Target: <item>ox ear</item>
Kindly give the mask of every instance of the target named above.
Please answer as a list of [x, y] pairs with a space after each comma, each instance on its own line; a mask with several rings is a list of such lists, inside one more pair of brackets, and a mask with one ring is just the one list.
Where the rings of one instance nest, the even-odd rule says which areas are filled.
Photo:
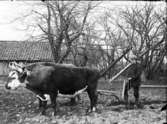
[[144, 69], [141, 73], [140, 77], [142, 82], [146, 82], [147, 80], [146, 71]]

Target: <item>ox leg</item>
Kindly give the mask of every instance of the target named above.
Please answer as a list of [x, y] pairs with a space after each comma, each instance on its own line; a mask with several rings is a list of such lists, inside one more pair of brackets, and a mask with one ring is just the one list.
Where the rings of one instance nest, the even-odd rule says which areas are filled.
[[81, 99], [81, 96], [79, 95], [76, 96], [78, 101], [82, 100]]
[[124, 95], [124, 99], [127, 104], [128, 101], [128, 93], [129, 89], [127, 85], [125, 87]]
[[70, 100], [70, 105], [75, 105], [76, 103], [76, 97], [72, 98]]
[[138, 108], [142, 108], [143, 107], [141, 103], [139, 101], [139, 90], [140, 86], [139, 85], [133, 88], [134, 90], [135, 103]]
[[87, 111], [89, 112], [96, 111], [96, 107], [98, 95], [97, 94], [96, 89], [93, 89], [89, 88], [91, 89], [88, 88], [87, 90], [89, 98], [90, 98], [90, 110]]
[[134, 90], [135, 103], [137, 103], [138, 105], [139, 99], [139, 87], [135, 87], [133, 88]]
[[46, 111], [47, 101], [42, 101], [42, 105], [41, 110], [42, 115], [45, 115], [46, 113]]
[[[42, 115], [45, 115], [46, 112], [45, 111], [46, 111], [47, 101], [42, 101], [46, 99], [45, 96], [42, 94], [39, 95], [41, 98], [38, 98], [39, 101], [39, 109], [41, 109], [41, 113]], [[43, 98], [41, 99], [41, 98]], [[42, 99], [44, 99], [42, 100]]]
[[42, 104], [43, 104], [41, 99], [39, 98], [38, 97], [39, 105], [39, 110], [42, 106]]
[[131, 86], [130, 81], [128, 81], [125, 86], [124, 95], [125, 107], [127, 108], [131, 107], [129, 105], [128, 96], [129, 98], [128, 92], [131, 88]]
[[42, 99], [40, 98], [45, 99], [44, 95], [39, 95], [41, 98], [38, 97], [39, 105], [39, 110], [43, 105], [43, 101], [41, 100]]
[[51, 102], [51, 106], [53, 107], [54, 111], [54, 115], [56, 115], [57, 109], [57, 102], [56, 104], [57, 93], [55, 94], [51, 93], [53, 94], [50, 94]]
[[78, 100], [79, 102], [81, 100], [80, 95], [78, 95], [76, 96], [75, 97], [70, 99], [70, 105], [76, 105]]

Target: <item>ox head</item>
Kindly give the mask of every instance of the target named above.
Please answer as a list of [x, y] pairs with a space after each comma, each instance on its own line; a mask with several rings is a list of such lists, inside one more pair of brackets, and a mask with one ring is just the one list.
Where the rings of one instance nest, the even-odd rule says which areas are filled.
[[11, 62], [9, 63], [9, 67], [11, 70], [15, 70], [21, 73], [24, 71], [24, 66], [21, 64], [19, 64], [15, 62]]
[[21, 86], [25, 87], [26, 85], [25, 80], [27, 76], [27, 74], [25, 72], [21, 73], [15, 70], [11, 71], [10, 71], [8, 76], [7, 79], [6, 86], [5, 84], [6, 89], [10, 89], [14, 90]]
[[24, 87], [26, 86], [26, 81], [27, 73], [24, 68], [25, 67], [23, 67], [20, 65], [14, 62], [10, 63], [9, 62], [9, 67], [11, 70], [8, 75], [6, 85], [5, 84], [6, 89], [10, 89], [14, 90], [21, 86], [25, 86]]

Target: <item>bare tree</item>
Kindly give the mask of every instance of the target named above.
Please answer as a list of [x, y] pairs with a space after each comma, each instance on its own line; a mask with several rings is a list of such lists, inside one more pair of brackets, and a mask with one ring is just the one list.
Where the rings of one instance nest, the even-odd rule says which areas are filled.
[[[148, 77], [151, 78], [153, 73], [156, 71], [163, 61], [165, 55], [164, 50], [163, 44], [156, 48], [157, 49], [150, 49], [152, 46], [158, 42], [162, 40], [164, 40], [164, 22], [161, 22], [159, 18], [160, 17], [162, 17], [163, 13], [157, 13], [155, 10], [155, 6], [154, 6], [151, 4], [144, 4], [146, 5], [142, 8], [140, 8], [136, 6], [131, 8], [127, 8], [126, 10], [122, 10], [120, 11], [120, 15], [121, 21], [117, 21], [116, 25], [123, 33], [125, 38], [124, 39], [125, 42], [133, 47], [133, 49], [132, 51], [134, 56], [139, 59], [141, 63], [147, 67]], [[148, 50], [149, 48], [150, 50], [143, 56], [141, 58], [140, 56], [144, 51]]]
[[52, 52], [53, 56], [55, 62], [62, 63], [67, 56], [68, 56], [71, 51], [71, 47], [73, 42], [80, 36], [83, 30], [86, 23], [86, 20], [88, 16], [88, 14], [92, 8], [91, 3], [89, 2], [85, 2], [73, 1], [75, 2], [67, 1], [45, 1], [45, 3], [43, 4], [46, 8], [47, 12], [47, 14], [38, 12], [39, 11], [32, 11], [39, 16], [41, 22], [38, 25], [38, 26], [42, 31], [44, 35], [44, 37], [48, 40], [51, 47]]
[[[100, 49], [103, 55], [103, 65], [105, 69], [110, 63], [111, 63], [116, 60], [114, 59], [117, 58], [125, 48], [129, 46], [129, 44], [124, 43], [124, 39], [122, 37], [122, 33], [121, 31], [117, 31], [116, 27], [114, 27], [112, 23], [114, 23], [110, 20], [113, 20], [112, 15], [110, 10], [108, 11], [107, 11], [99, 18], [99, 22], [98, 22], [102, 28], [103, 31], [104, 29], [104, 33], [102, 37], [103, 37], [103, 43], [105, 47], [105, 49], [103, 48], [102, 50], [102, 48]], [[123, 67], [119, 66], [122, 64], [120, 62], [111, 69], [113, 70], [108, 71], [108, 76], [109, 78], [116, 73]]]

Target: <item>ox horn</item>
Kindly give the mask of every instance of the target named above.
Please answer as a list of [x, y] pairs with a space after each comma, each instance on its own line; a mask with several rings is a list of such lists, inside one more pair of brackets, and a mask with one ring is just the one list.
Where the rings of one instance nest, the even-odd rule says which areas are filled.
[[20, 72], [23, 72], [22, 66], [15, 62], [10, 62], [9, 64], [9, 68], [13, 70], [16, 70]]

